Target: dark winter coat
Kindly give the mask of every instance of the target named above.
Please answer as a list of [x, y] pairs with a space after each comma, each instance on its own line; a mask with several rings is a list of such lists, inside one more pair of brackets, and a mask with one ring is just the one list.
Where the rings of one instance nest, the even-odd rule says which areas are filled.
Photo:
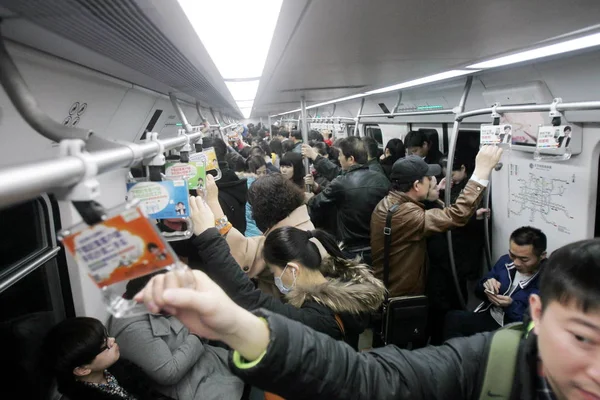
[[[219, 234], [217, 230], [213, 228], [196, 237], [193, 242], [201, 259], [200, 268], [212, 279], [240, 306], [249, 310], [264, 308], [300, 322], [336, 339], [345, 339], [356, 344], [358, 335], [363, 332], [368, 322], [368, 314], [378, 310], [384, 298], [384, 288], [382, 283], [374, 277], [365, 265], [347, 265], [347, 268], [337, 268], [330, 257], [326, 258], [322, 266], [322, 272], [328, 278], [328, 282], [311, 288], [296, 287], [287, 297], [288, 303], [283, 303], [278, 299], [257, 289], [231, 256], [227, 243]], [[337, 315], [342, 319], [345, 336], [341, 331], [335, 317]]]
[[[358, 353], [349, 347], [313, 330], [302, 324], [261, 309], [257, 314], [264, 317], [269, 325], [270, 342], [263, 358], [254, 367], [239, 369], [230, 357], [231, 370], [249, 384], [279, 395], [288, 400], [299, 399], [328, 400], [333, 399], [374, 400], [418, 399], [429, 400], [479, 400], [493, 333], [477, 334], [468, 338], [453, 339], [438, 347], [431, 346], [413, 351], [400, 349], [392, 345], [365, 352]], [[537, 337], [533, 334], [520, 343], [515, 377], [506, 377], [514, 382], [510, 400], [535, 400], [536, 396]]]
[[245, 179], [240, 179], [233, 170], [230, 169], [227, 162], [219, 162], [219, 166], [221, 170], [222, 175], [221, 179], [216, 182], [219, 192], [218, 198], [221, 208], [231, 224], [241, 232], [245, 232], [246, 228], [246, 210], [247, 184]]
[[352, 251], [371, 247], [371, 232], [370, 228], [371, 214], [380, 201], [388, 193], [389, 182], [384, 174], [373, 172], [365, 165], [355, 165], [333, 180], [328, 187], [309, 201], [308, 206], [312, 220], [323, 220], [332, 212], [336, 212], [337, 218], [336, 225], [336, 239], [344, 243], [345, 250]]

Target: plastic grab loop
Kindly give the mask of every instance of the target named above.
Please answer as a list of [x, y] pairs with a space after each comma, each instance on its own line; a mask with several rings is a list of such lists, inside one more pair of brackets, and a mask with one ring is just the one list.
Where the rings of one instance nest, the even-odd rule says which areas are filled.
[[497, 126], [500, 125], [500, 120], [501, 116], [497, 111], [497, 107], [501, 106], [500, 105], [500, 103], [496, 103], [492, 105], [492, 112], [491, 117], [493, 121], [493, 125]]
[[102, 221], [105, 217], [105, 211], [101, 205], [94, 200], [99, 197], [100, 191], [100, 185], [96, 177], [98, 172], [98, 168], [96, 163], [92, 161], [90, 154], [85, 151], [85, 142], [80, 139], [66, 139], [59, 142], [59, 151], [61, 156], [66, 157], [77, 157], [83, 162], [84, 168], [84, 175], [81, 181], [61, 195], [62, 199], [67, 201], [71, 201], [74, 206], [83, 219], [86, 224], [93, 225]]
[[562, 102], [562, 98], [555, 98], [550, 106], [550, 109], [549, 116], [551, 120], [553, 126], [560, 126], [562, 123], [563, 114], [561, 112], [557, 110], [557, 104], [558, 106]]
[[75, 157], [80, 159], [84, 166], [84, 175], [81, 181], [73, 187], [69, 188], [68, 192], [63, 196], [64, 200], [75, 201], [91, 201], [98, 197], [100, 192], [100, 185], [96, 178], [98, 172], [98, 168], [96, 163], [92, 161], [90, 154], [84, 151], [85, 147], [85, 142], [80, 139], [64, 139], [59, 144], [59, 150], [61, 157]]

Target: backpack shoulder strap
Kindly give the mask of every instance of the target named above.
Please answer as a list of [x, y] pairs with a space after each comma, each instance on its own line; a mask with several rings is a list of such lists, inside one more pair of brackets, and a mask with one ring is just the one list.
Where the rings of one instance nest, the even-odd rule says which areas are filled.
[[335, 319], [336, 323], [342, 334], [342, 337], [345, 341], [346, 336], [345, 334], [345, 330], [343, 322], [339, 314], [335, 314]]
[[[399, 206], [398, 204], [394, 204], [387, 210], [386, 220], [386, 224], [384, 230], [384, 244], [383, 267], [383, 278], [384, 286], [389, 290], [389, 269], [390, 259], [389, 261], [391, 243], [392, 227], [392, 218], [395, 212], [398, 210]], [[386, 300], [388, 295], [386, 291]]]
[[488, 355], [484, 377], [479, 399], [482, 400], [488, 400], [509, 399], [511, 394], [517, 363], [517, 357], [522, 336], [522, 331], [514, 329], [501, 329], [494, 333], [492, 339]]

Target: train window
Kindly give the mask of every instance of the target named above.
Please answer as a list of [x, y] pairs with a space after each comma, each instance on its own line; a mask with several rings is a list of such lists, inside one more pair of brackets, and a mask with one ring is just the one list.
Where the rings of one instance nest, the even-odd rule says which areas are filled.
[[377, 124], [368, 124], [370, 125], [365, 124], [364, 126], [365, 136], [367, 136], [371, 137], [376, 140], [378, 144], [380, 149], [383, 149], [383, 139], [381, 130]]
[[0, 211], [0, 220], [3, 228], [0, 233], [0, 279], [7, 274], [11, 273], [21, 263], [34, 256], [45, 249], [49, 247], [48, 239], [49, 235], [47, 224], [47, 219], [42, 206], [41, 200], [37, 199], [32, 201], [20, 204]]
[[353, 123], [348, 123], [350, 124], [346, 124], [347, 134], [349, 136], [354, 136], [355, 124]]

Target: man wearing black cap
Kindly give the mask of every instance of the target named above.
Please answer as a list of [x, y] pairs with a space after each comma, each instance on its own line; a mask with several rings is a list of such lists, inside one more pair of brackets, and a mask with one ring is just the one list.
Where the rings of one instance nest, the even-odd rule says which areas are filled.
[[497, 165], [503, 150], [493, 146], [484, 146], [477, 155], [474, 173], [455, 203], [446, 208], [425, 210], [422, 201], [427, 200], [431, 182], [430, 177], [441, 174], [441, 167], [436, 164], [427, 164], [421, 157], [413, 155], [400, 159], [394, 163], [390, 176], [392, 184], [390, 192], [377, 206], [372, 214], [371, 225], [371, 244], [375, 276], [381, 279], [383, 275], [384, 243], [387, 213], [395, 203], [399, 205], [391, 217], [391, 241], [389, 255], [389, 286], [390, 296], [424, 295], [426, 276], [426, 238], [429, 234], [444, 232], [452, 228], [465, 225], [475, 211], [481, 199], [491, 171]]

